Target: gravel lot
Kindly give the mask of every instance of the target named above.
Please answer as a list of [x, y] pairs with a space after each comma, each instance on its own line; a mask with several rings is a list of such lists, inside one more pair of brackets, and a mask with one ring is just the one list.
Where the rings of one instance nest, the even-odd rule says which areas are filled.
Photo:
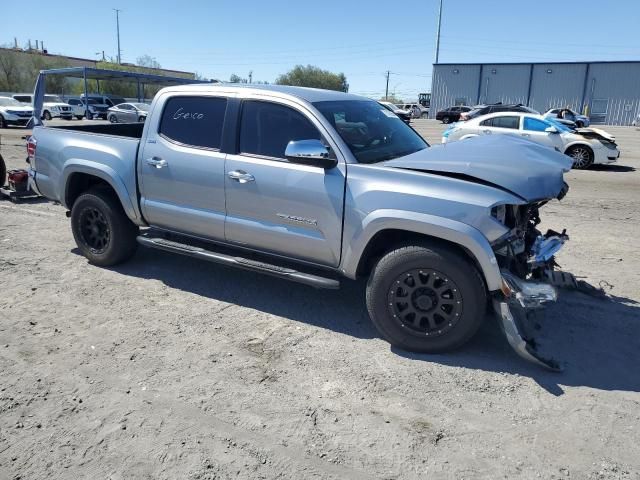
[[[263, 478], [296, 479], [483, 479], [512, 478], [640, 479], [640, 208], [640, 132], [630, 127], [606, 127], [617, 137], [623, 153], [618, 165], [568, 173], [571, 190], [562, 202], [553, 202], [542, 209], [544, 227], [567, 229], [572, 239], [557, 259], [563, 268], [595, 284], [611, 285], [609, 300], [596, 299], [580, 293], [562, 291], [559, 303], [543, 312], [538, 333], [543, 351], [559, 360], [566, 370], [555, 375], [520, 360], [508, 347], [492, 317], [468, 346], [450, 355], [414, 355], [393, 349], [376, 335], [364, 308], [363, 282], [345, 282], [342, 291], [324, 291], [142, 248], [129, 264], [107, 269], [92, 266], [77, 252], [63, 208], [40, 200], [14, 204], [0, 199], [0, 478], [192, 479]], [[1, 152], [11, 169], [24, 166], [23, 129], [0, 130]], [[414, 127], [430, 141], [438, 144], [443, 126], [431, 120], [417, 120]]]

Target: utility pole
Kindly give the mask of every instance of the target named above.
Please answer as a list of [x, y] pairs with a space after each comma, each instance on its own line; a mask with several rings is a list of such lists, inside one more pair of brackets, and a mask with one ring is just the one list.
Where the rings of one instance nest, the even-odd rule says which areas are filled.
[[119, 13], [123, 10], [117, 9], [113, 9], [116, 13], [117, 33], [117, 63], [121, 65], [121, 53], [120, 42], [119, 21]]
[[443, 0], [440, 0], [439, 7], [438, 17], [437, 32], [436, 42], [435, 59], [435, 63], [438, 64], [439, 60], [440, 39], [442, 14], [442, 10]]
[[389, 82], [390, 71], [388, 70], [387, 69], [386, 76], [386, 85], [385, 96], [385, 100], [388, 100]]
[[250, 71], [248, 75], [249, 77], [249, 82], [251, 85], [252, 81], [252, 71]]

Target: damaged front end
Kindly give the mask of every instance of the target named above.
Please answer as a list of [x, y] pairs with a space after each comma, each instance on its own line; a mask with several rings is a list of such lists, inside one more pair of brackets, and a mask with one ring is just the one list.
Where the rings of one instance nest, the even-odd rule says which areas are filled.
[[[560, 233], [550, 230], [543, 234], [537, 228], [540, 223], [539, 210], [547, 201], [542, 201], [521, 205], [501, 205], [492, 209], [492, 216], [509, 228], [509, 232], [493, 243], [492, 247], [501, 270], [503, 282], [501, 290], [493, 295], [493, 306], [499, 317], [500, 324], [510, 345], [523, 358], [555, 371], [561, 370], [557, 362], [543, 357], [538, 353], [535, 342], [530, 334], [530, 318], [533, 311], [542, 307], [545, 303], [558, 300], [555, 286], [557, 279], [555, 256], [569, 238], [564, 230]], [[557, 198], [562, 198], [566, 193], [566, 186]]]

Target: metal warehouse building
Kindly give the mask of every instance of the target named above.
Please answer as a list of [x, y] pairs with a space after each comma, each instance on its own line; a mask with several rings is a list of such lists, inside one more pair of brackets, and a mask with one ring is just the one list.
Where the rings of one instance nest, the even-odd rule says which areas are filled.
[[573, 110], [589, 114], [593, 123], [616, 125], [629, 125], [640, 112], [640, 61], [617, 61], [613, 62], [571, 62], [525, 63], [461, 64], [438, 63], [433, 66], [432, 92], [430, 114], [433, 119], [438, 110], [454, 105], [472, 105], [484, 103], [521, 103], [544, 113], [547, 109], [569, 105]]

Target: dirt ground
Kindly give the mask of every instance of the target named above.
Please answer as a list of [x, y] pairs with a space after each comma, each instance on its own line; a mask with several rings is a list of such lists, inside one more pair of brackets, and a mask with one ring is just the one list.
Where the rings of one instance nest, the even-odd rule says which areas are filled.
[[[448, 355], [417, 355], [395, 350], [378, 337], [366, 315], [362, 282], [346, 282], [340, 291], [325, 291], [141, 248], [132, 261], [116, 268], [97, 268], [78, 255], [63, 207], [39, 200], [15, 204], [0, 199], [0, 479], [229, 479], [516, 479], [640, 479], [640, 131], [627, 127], [609, 127], [623, 149], [618, 165], [568, 173], [569, 194], [563, 201], [550, 203], [542, 212], [545, 227], [568, 230], [572, 240], [557, 258], [564, 269], [606, 288], [611, 297], [605, 300], [563, 290], [559, 302], [540, 314], [538, 335], [542, 350], [560, 362], [565, 372], [552, 374], [522, 360], [510, 350], [492, 317], [468, 346]], [[24, 166], [23, 129], [0, 130], [2, 154], [11, 168]], [[415, 128], [436, 144], [444, 127], [432, 120], [418, 120]]]

